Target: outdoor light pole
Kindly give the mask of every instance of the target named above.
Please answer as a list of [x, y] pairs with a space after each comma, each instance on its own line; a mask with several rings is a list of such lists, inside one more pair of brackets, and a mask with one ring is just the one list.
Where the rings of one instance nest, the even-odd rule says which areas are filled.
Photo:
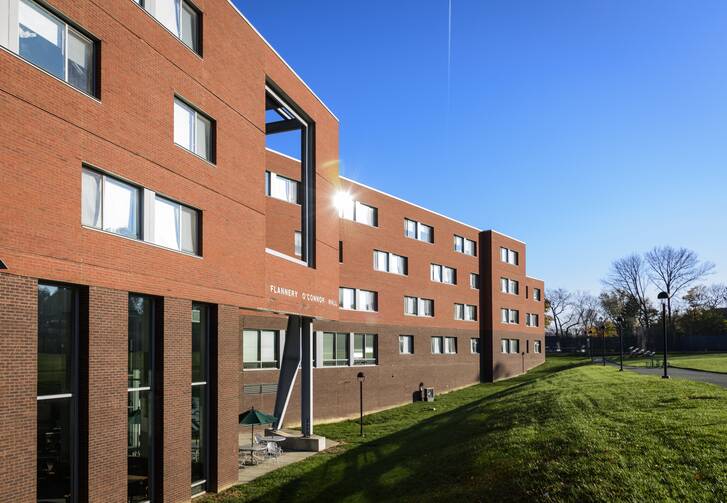
[[364, 436], [363, 423], [363, 383], [365, 379], [365, 376], [363, 372], [359, 372], [357, 376], [360, 386], [360, 436], [362, 437]]
[[604, 320], [601, 324], [602, 346], [602, 364], [605, 368], [606, 364], [606, 346], [605, 337], [606, 327], [605, 322]]
[[667, 292], [662, 291], [658, 294], [658, 298], [661, 302], [662, 306], [663, 330], [663, 350], [664, 354], [663, 367], [663, 374], [662, 378], [667, 379], [669, 378], [668, 371], [668, 364], [667, 321], [667, 303], [669, 296]]
[[619, 371], [623, 372], [623, 319], [620, 315], [616, 320], [619, 334], [620, 342], [620, 367]]

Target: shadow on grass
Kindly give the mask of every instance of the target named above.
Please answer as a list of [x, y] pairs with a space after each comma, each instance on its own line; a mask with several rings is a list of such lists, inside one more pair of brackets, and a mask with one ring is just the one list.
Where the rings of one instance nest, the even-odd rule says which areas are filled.
[[[282, 484], [275, 484], [276, 472], [260, 479], [265, 493], [240, 491], [240, 500], [263, 501], [381, 501], [388, 500], [427, 501], [460, 495], [469, 499], [478, 494], [491, 499], [515, 501], [530, 498], [527, 487], [518, 487], [510, 475], [518, 470], [506, 456], [496, 463], [491, 459], [483, 460], [481, 454], [489, 445], [481, 445], [485, 441], [506, 437], [514, 422], [533, 424], [537, 428], [537, 423], [549, 414], [548, 401], [541, 392], [538, 399], [507, 403], [507, 407], [489, 407], [496, 402], [523, 390], [536, 381], [550, 380], [560, 372], [591, 363], [587, 360], [579, 362], [564, 362], [559, 366], [540, 367], [527, 374], [493, 384], [478, 385], [487, 395], [448, 411], [427, 417], [398, 432], [348, 447], [342, 454], [336, 455], [314, 468]], [[488, 470], [476, 471], [487, 466]]]

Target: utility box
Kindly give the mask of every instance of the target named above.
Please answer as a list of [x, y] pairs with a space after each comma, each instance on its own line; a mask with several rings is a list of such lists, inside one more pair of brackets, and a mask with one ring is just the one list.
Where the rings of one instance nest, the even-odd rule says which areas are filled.
[[435, 397], [435, 393], [434, 388], [422, 388], [421, 392], [422, 396], [421, 397], [422, 401], [430, 402], [434, 401]]

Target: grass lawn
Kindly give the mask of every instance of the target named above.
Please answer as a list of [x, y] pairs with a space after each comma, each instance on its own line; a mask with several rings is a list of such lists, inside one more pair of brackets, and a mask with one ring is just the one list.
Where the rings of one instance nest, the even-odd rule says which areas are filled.
[[350, 421], [316, 427], [318, 433], [346, 443], [340, 447], [279, 470], [222, 494], [202, 499], [206, 502], [278, 501], [521, 501], [572, 502], [595, 501], [727, 501], [727, 390], [715, 386], [674, 379], [669, 381], [595, 365], [584, 365], [587, 359], [550, 356], [546, 364], [527, 375], [500, 383], [479, 385], [438, 397], [435, 403], [417, 403], [365, 417], [366, 439], [358, 438], [358, 423]]
[[[727, 373], [727, 353], [701, 353], [697, 354], [691, 353], [677, 353], [673, 354], [669, 353], [669, 366], [674, 367], [714, 372], [723, 373]], [[627, 361], [629, 365], [644, 366], [648, 366], [649, 362], [645, 359], [625, 360], [625, 364]], [[660, 366], [662, 363], [662, 354], [657, 354], [654, 361]]]

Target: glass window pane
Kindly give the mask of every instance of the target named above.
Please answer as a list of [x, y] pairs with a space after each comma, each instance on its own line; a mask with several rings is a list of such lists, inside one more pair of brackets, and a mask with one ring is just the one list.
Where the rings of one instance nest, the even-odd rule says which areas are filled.
[[357, 298], [356, 305], [357, 309], [367, 311], [376, 311], [376, 296], [375, 292], [368, 291], [362, 290], [357, 290]]
[[195, 153], [208, 160], [211, 160], [211, 135], [212, 129], [211, 122], [200, 114], [196, 114], [196, 138]]
[[71, 397], [63, 399], [38, 400], [37, 406], [37, 501], [56, 501], [63, 502], [70, 501], [69, 497], [72, 493], [72, 462], [73, 428], [71, 419], [72, 401]]
[[139, 190], [132, 186], [104, 175], [103, 202], [103, 229], [107, 231], [122, 235], [127, 237], [138, 238], [138, 198]]
[[152, 450], [152, 419], [150, 391], [133, 391], [128, 393], [128, 448], [127, 469], [128, 501], [134, 503], [147, 501], [151, 498], [150, 489]]
[[181, 237], [181, 249], [184, 251], [197, 254], [198, 252], [198, 212], [191, 208], [185, 206], [181, 206], [181, 224], [182, 228]]
[[72, 393], [72, 365], [75, 324], [75, 291], [70, 287], [64, 287], [38, 284], [38, 381], [37, 390], [38, 396]]
[[209, 309], [207, 305], [194, 303], [192, 309], [192, 382], [203, 382], [207, 380], [206, 357], [207, 359], [206, 350], [208, 342], [208, 311]]
[[299, 231], [295, 231], [294, 236], [294, 251], [295, 255], [299, 257], [302, 256], [302, 233]]
[[366, 334], [365, 339], [365, 358], [370, 359], [374, 359], [375, 355], [376, 335], [374, 334]]
[[259, 354], [259, 331], [249, 330], [244, 330], [243, 335], [243, 356], [244, 368], [258, 368], [260, 359]]
[[261, 331], [260, 352], [261, 357], [261, 361], [267, 363], [276, 363], [276, 354], [275, 350], [276, 342], [276, 332], [272, 331]]
[[360, 202], [356, 201], [355, 213], [357, 221], [368, 225], [375, 225], [375, 208], [371, 207]]
[[347, 362], [349, 356], [348, 351], [348, 345], [349, 333], [336, 333], [336, 354], [335, 358], [338, 360], [343, 360], [338, 362], [339, 365], [345, 365]]
[[68, 83], [77, 88], [87, 93], [92, 94], [93, 90], [93, 79], [94, 75], [93, 66], [93, 43], [73, 30], [69, 28], [68, 33]]
[[365, 338], [364, 334], [354, 334], [354, 341], [353, 358], [359, 360], [364, 358], [364, 338]]
[[156, 196], [155, 200], [154, 217], [154, 242], [158, 245], [173, 249], [180, 250], [180, 205], [160, 197]]
[[89, 170], [83, 169], [82, 172], [82, 224], [97, 228], [101, 228], [101, 190], [102, 176]]
[[355, 309], [355, 290], [348, 288], [340, 288], [340, 297], [341, 307], [345, 309]]
[[335, 334], [331, 333], [323, 333], [323, 359], [325, 365], [325, 361], [329, 361], [334, 359], [334, 354]]
[[156, 18], [168, 29], [179, 38], [180, 35], [180, 0], [156, 0]]
[[151, 386], [152, 360], [151, 350], [153, 342], [154, 329], [153, 324], [153, 300], [147, 296], [129, 295], [128, 341], [128, 388], [136, 388]]
[[355, 205], [355, 201], [349, 196], [342, 196], [339, 202], [340, 205], [339, 210], [339, 217], [350, 220], [354, 220]]
[[405, 313], [414, 315], [417, 314], [417, 299], [413, 297], [405, 297], [404, 299], [405, 309]]
[[375, 250], [374, 253], [374, 266], [377, 271], [388, 271], [388, 253]]
[[433, 242], [433, 235], [431, 227], [420, 223], [418, 226], [419, 234], [419, 239], [426, 242]]
[[500, 247], [500, 260], [503, 262], [507, 262], [508, 258], [508, 250], [505, 248]]
[[19, 55], [57, 77], [65, 80], [65, 24], [33, 2], [28, 0], [20, 0], [18, 7], [19, 37]]
[[411, 220], [405, 219], [405, 236], [410, 238], [414, 238], [414, 240], [417, 236], [416, 233], [416, 222]]
[[193, 137], [195, 114], [194, 110], [176, 98], [174, 101], [174, 142], [188, 150], [193, 151], [194, 140]]
[[199, 52], [198, 44], [197, 42], [198, 38], [197, 34], [198, 30], [198, 17], [196, 12], [185, 2], [183, 1], [181, 15], [181, 40], [189, 47], [196, 52]]
[[206, 475], [205, 452], [207, 448], [206, 443], [206, 420], [205, 422], [206, 393], [207, 385], [200, 385], [196, 386], [192, 386], [191, 418], [191, 480], [192, 484], [207, 479]]

